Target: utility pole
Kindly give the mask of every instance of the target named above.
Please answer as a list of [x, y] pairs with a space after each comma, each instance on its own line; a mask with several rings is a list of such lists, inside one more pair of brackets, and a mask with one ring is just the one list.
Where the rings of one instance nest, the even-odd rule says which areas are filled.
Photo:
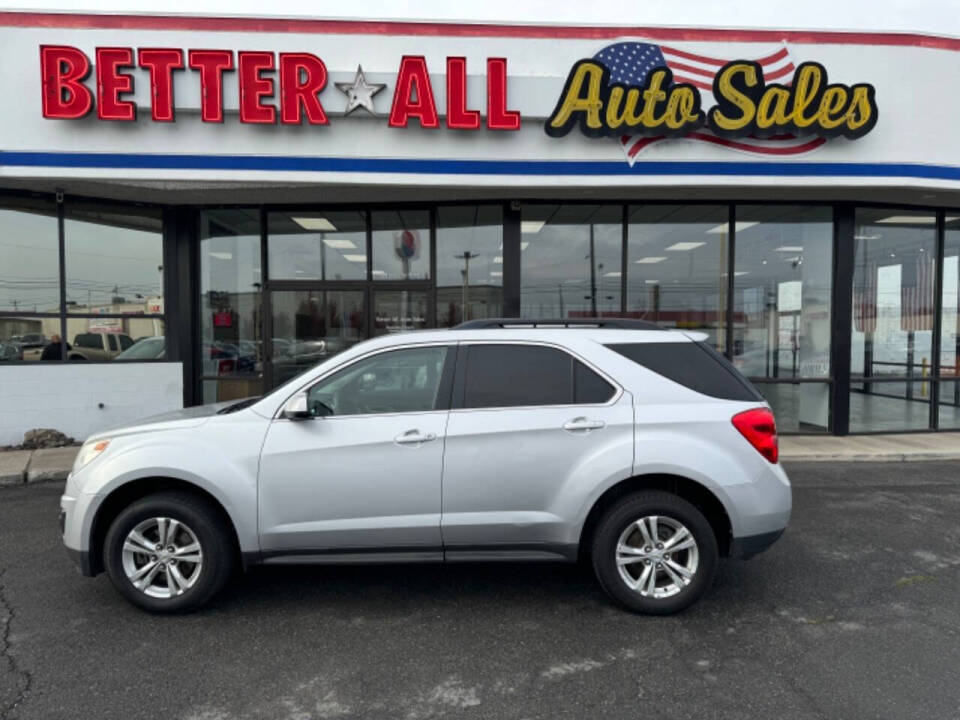
[[463, 321], [467, 321], [470, 319], [469, 302], [469, 266], [470, 260], [479, 257], [481, 253], [473, 253], [469, 250], [465, 250], [463, 254], [454, 256], [455, 258], [464, 260], [464, 269], [460, 272], [463, 278], [462, 293]]
[[590, 233], [589, 237], [590, 243], [590, 253], [589, 257], [590, 263], [590, 281], [591, 303], [591, 317], [597, 317], [597, 297], [596, 274], [596, 267], [594, 261], [595, 254], [594, 239], [594, 226], [591, 222], [590, 227]]

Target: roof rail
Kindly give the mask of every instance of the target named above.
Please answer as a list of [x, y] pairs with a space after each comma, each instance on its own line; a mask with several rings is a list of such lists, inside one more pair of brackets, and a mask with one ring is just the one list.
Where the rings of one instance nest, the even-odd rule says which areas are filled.
[[548, 319], [500, 318], [482, 319], [467, 321], [453, 327], [452, 329], [461, 330], [495, 329], [499, 328], [520, 327], [532, 328], [559, 327], [567, 328], [576, 327], [588, 327], [606, 329], [645, 330], [660, 330], [665, 329], [649, 321], [630, 319], [602, 317], [598, 318]]

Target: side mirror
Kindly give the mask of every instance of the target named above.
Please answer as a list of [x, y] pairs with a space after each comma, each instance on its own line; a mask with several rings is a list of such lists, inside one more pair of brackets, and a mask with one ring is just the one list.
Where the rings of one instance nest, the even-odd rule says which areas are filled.
[[290, 398], [284, 406], [280, 416], [289, 420], [301, 420], [312, 419], [313, 416], [309, 413], [308, 404], [307, 391], [301, 391]]

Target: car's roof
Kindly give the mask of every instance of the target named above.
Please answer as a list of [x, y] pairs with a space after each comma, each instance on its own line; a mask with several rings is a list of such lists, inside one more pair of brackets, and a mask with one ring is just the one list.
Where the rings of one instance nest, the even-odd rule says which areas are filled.
[[505, 328], [477, 329], [456, 329], [421, 330], [380, 336], [365, 343], [367, 348], [429, 342], [463, 342], [489, 340], [504, 341], [533, 341], [548, 342], [562, 345], [574, 339], [589, 339], [602, 344], [629, 343], [653, 343], [701, 341], [707, 338], [706, 333], [665, 329], [659, 330], [631, 330], [590, 327], [542, 327], [512, 326]]

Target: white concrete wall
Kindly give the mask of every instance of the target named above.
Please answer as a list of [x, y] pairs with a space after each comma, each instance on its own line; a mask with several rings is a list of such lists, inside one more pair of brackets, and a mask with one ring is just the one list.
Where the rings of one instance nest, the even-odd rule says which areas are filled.
[[155, 414], [182, 408], [182, 363], [119, 363], [106, 364], [67, 363], [60, 365], [21, 365], [0, 368], [0, 445], [20, 444], [25, 431], [34, 428], [54, 428], [81, 441], [95, 432]]

